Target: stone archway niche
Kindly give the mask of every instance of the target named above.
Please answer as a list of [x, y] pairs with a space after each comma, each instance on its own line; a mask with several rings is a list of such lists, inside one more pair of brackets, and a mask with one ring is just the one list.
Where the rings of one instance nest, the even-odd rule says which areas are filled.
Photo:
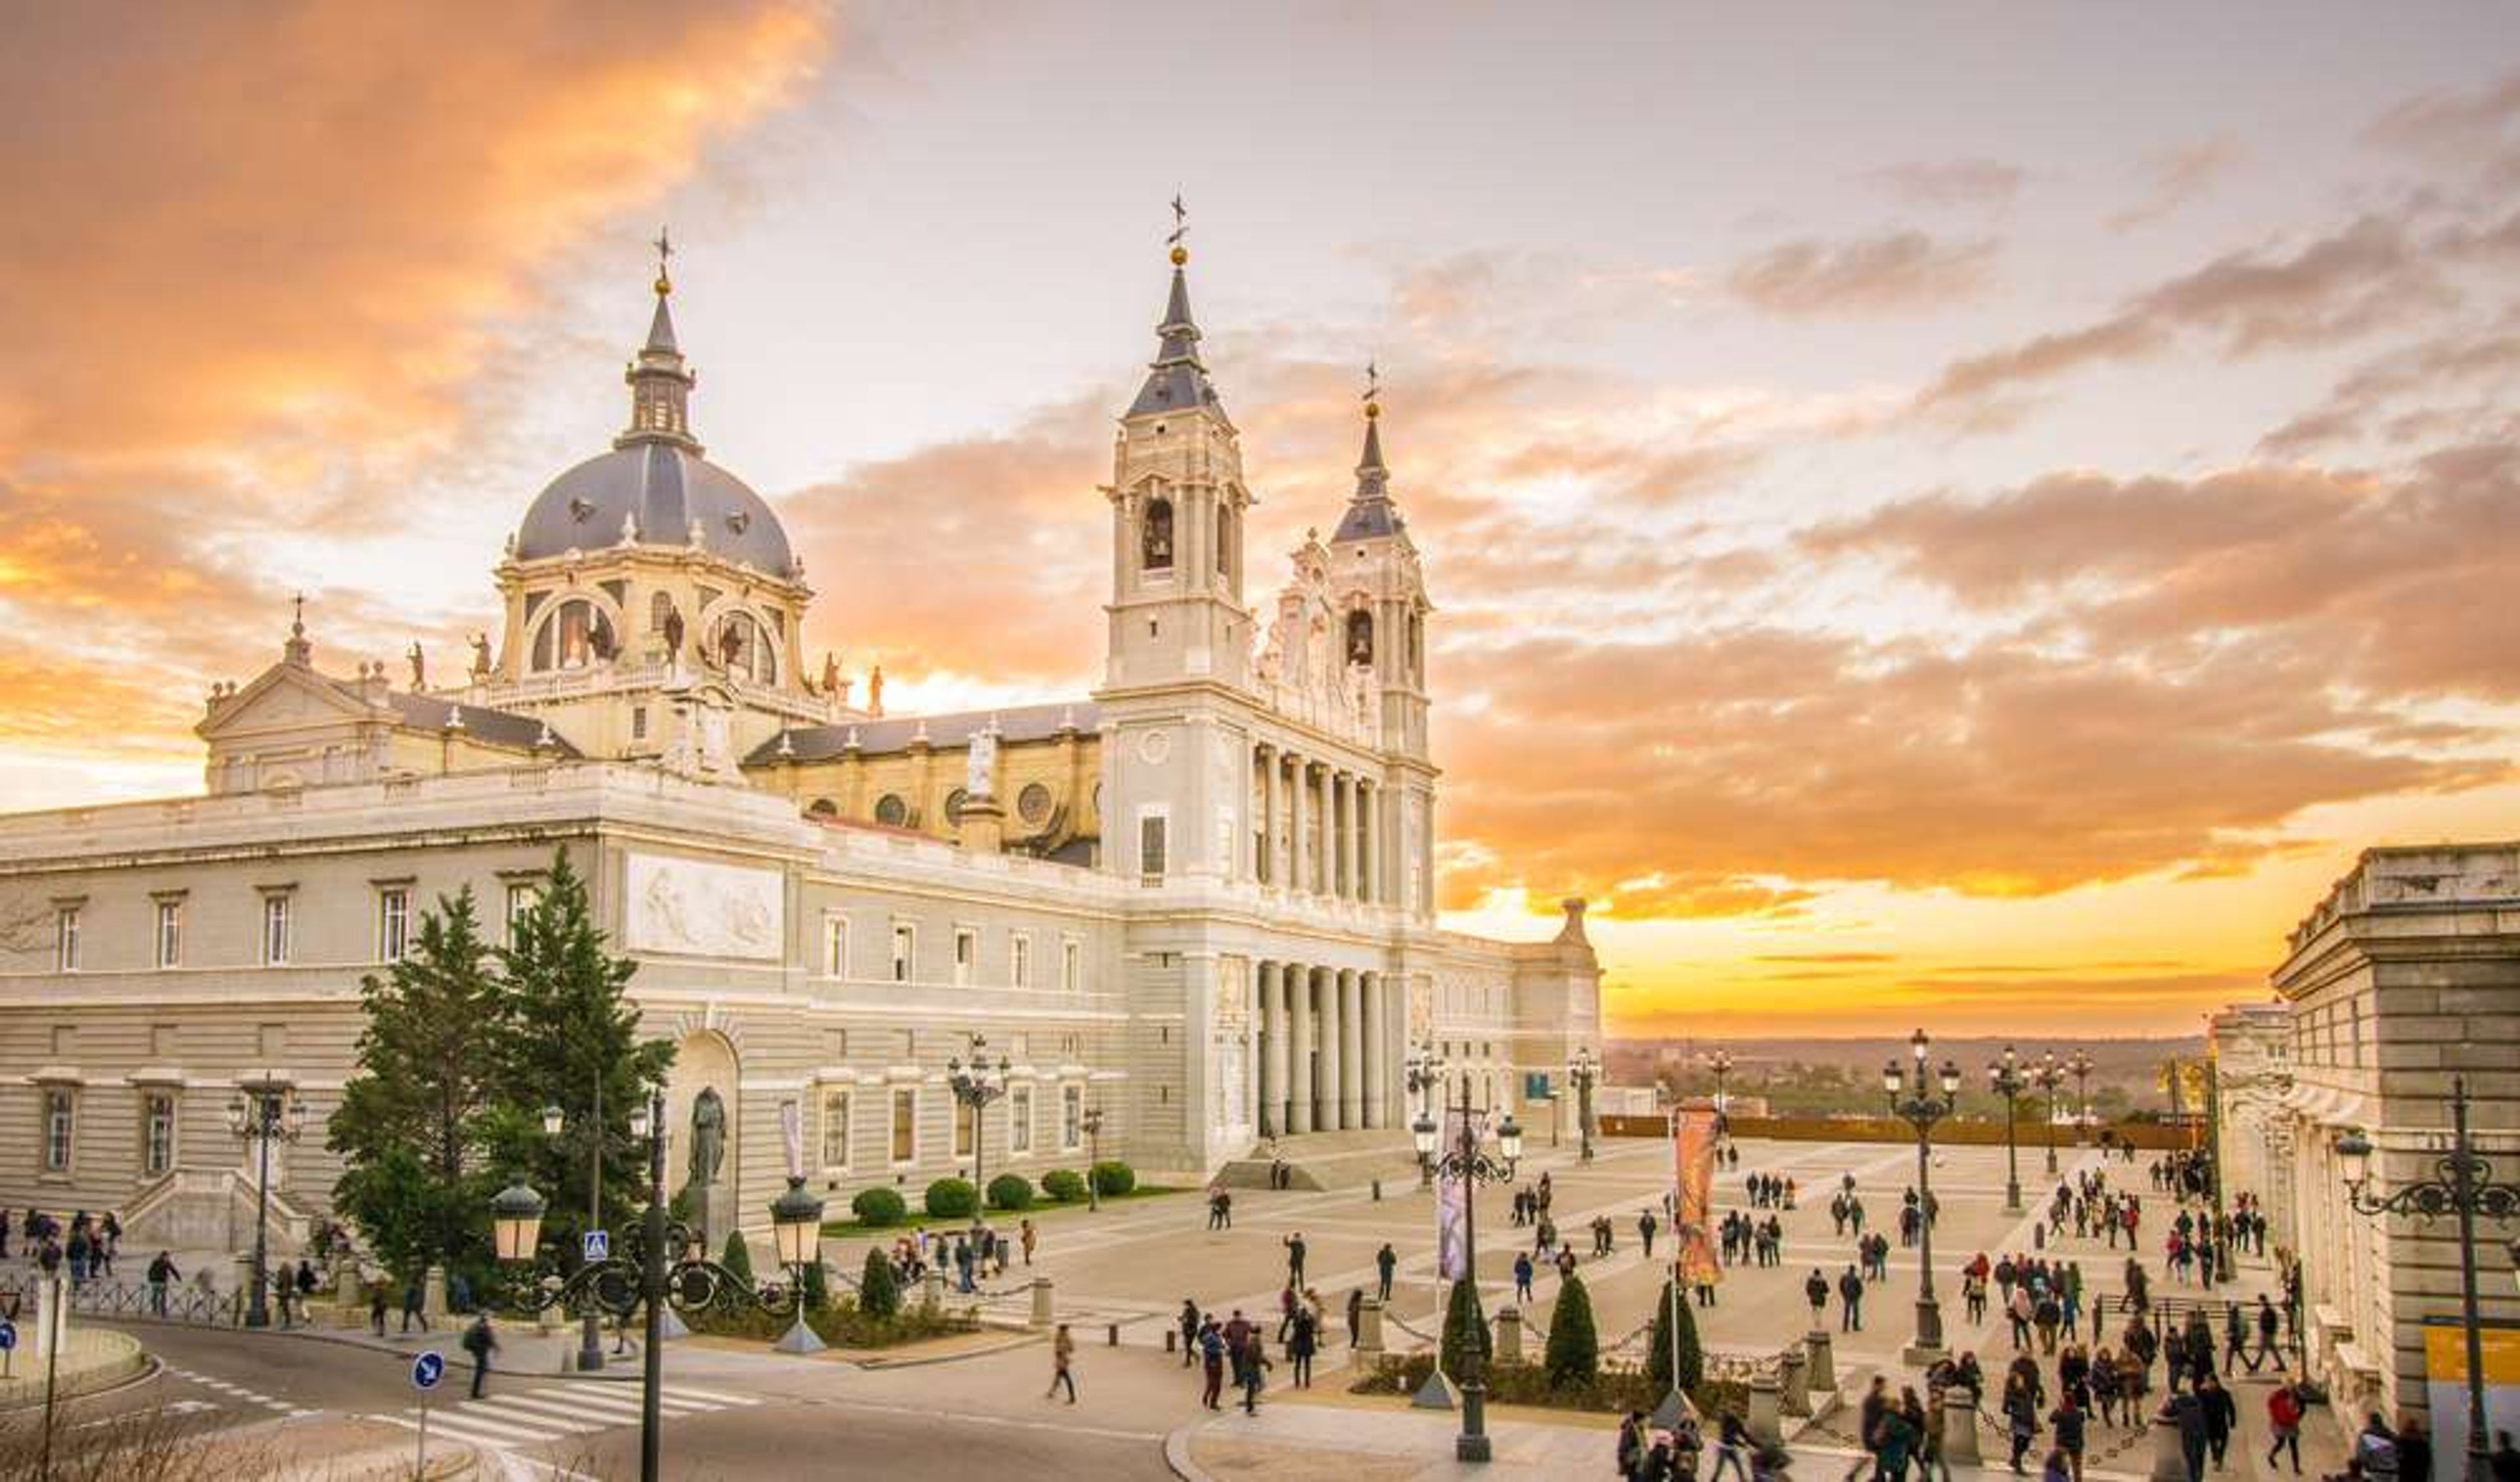
[[703, 1195], [694, 1201], [692, 1213], [708, 1254], [717, 1255], [729, 1234], [739, 1228], [742, 1158], [738, 1090], [740, 1065], [736, 1049], [723, 1034], [704, 1029], [680, 1039], [666, 1088], [666, 1126], [669, 1136], [666, 1160], [666, 1186], [669, 1198], [679, 1197], [692, 1180], [695, 1144], [695, 1113], [704, 1092], [713, 1092], [723, 1115], [718, 1128], [722, 1151], [714, 1177]]

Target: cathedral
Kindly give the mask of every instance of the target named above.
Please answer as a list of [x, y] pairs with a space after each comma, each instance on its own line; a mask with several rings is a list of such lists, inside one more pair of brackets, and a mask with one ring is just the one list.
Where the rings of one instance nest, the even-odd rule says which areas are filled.
[[[879, 668], [858, 682], [809, 658], [803, 632], [814, 591], [772, 505], [705, 455], [661, 262], [647, 336], [626, 370], [630, 416], [610, 448], [560, 474], [527, 505], [494, 568], [503, 613], [473, 638], [463, 673], [431, 677], [416, 644], [402, 663], [327, 664], [301, 611], [267, 670], [207, 692], [202, 794], [0, 816], [0, 1205], [116, 1210], [139, 1244], [232, 1247], [250, 1236], [252, 1168], [225, 1114], [240, 1085], [273, 1086], [310, 1131], [272, 1154], [280, 1243], [303, 1238], [339, 1170], [318, 1132], [353, 1071], [361, 981], [405, 954], [436, 900], [470, 884], [494, 931], [532, 902], [558, 849], [588, 877], [603, 929], [640, 966], [630, 985], [647, 1032], [674, 1042], [669, 1126], [722, 1117], [722, 1194], [737, 1224], [761, 1228], [791, 1162], [836, 1206], [873, 1184], [917, 1195], [936, 1176], [1080, 1166], [1089, 1143], [1160, 1178], [1201, 1179], [1275, 1138], [1293, 1150], [1404, 1145], [1410, 1056], [1436, 1054], [1484, 1104], [1523, 1112], [1599, 1034], [1598, 968], [1575, 900], [1552, 940], [1505, 944], [1447, 931], [1436, 922], [1426, 570], [1393, 492], [1370, 398], [1353, 494], [1249, 597], [1240, 437], [1206, 365], [1177, 245], [1153, 361], [1118, 424], [1109, 484], [1110, 582], [1105, 668], [1093, 693], [985, 712], [888, 715]], [[951, 1095], [947, 1061], [978, 1055], [1006, 1063], [1007, 1093], [975, 1120]]]

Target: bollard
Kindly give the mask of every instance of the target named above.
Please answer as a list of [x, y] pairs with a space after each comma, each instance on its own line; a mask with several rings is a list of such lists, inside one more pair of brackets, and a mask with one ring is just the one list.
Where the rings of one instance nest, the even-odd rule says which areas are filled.
[[1368, 1296], [1360, 1307], [1360, 1331], [1352, 1337], [1357, 1359], [1369, 1370], [1381, 1357], [1383, 1350], [1383, 1306], [1379, 1299]]
[[424, 1314], [432, 1321], [448, 1316], [449, 1311], [446, 1300], [445, 1272], [441, 1266], [427, 1267], [424, 1277]]
[[1834, 1397], [1837, 1387], [1834, 1373], [1832, 1339], [1825, 1329], [1815, 1329], [1806, 1334], [1805, 1345], [1807, 1361], [1806, 1383], [1811, 1392]]
[[923, 1309], [932, 1312], [941, 1309], [944, 1289], [944, 1278], [941, 1269], [931, 1265], [922, 1276], [921, 1302]]
[[1164, 1332], [1163, 1339], [1163, 1351], [1168, 1355], [1176, 1352], [1176, 1341], [1179, 1336], [1178, 1331], [1171, 1327], [1167, 1327]]
[[1120, 1345], [1120, 1324], [1115, 1321], [1106, 1325], [1106, 1340], [1107, 1346], [1116, 1347]]
[[1975, 1392], [1955, 1386], [1945, 1390], [1942, 1419], [1942, 1459], [1948, 1465], [1975, 1467], [1982, 1464], [1975, 1410], [1978, 1398]]
[[334, 1295], [336, 1304], [364, 1318], [366, 1298], [360, 1276], [358, 1263], [354, 1258], [342, 1257], [334, 1262]]
[[1782, 1445], [1779, 1385], [1777, 1378], [1763, 1373], [1753, 1378], [1749, 1387], [1747, 1428], [1754, 1440], [1768, 1446]]
[[1517, 1309], [1509, 1306], [1500, 1310], [1495, 1319], [1496, 1353], [1495, 1362], [1501, 1365], [1518, 1364], [1522, 1361], [1521, 1342], [1522, 1320]]
[[1801, 1352], [1789, 1349], [1781, 1355], [1781, 1375], [1779, 1409], [1783, 1415], [1806, 1418], [1813, 1414], [1807, 1382], [1807, 1360]]
[[1371, 1189], [1371, 1197], [1372, 1202], [1378, 1202], [1382, 1200], [1382, 1181], [1378, 1178], [1372, 1180]]
[[1031, 1284], [1031, 1308], [1030, 1325], [1037, 1328], [1052, 1326], [1055, 1321], [1054, 1290], [1052, 1280], [1045, 1276], [1035, 1278]]

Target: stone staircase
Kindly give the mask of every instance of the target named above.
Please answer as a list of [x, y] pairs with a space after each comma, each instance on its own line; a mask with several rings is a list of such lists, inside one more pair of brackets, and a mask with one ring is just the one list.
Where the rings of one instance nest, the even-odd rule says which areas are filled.
[[1388, 1190], [1416, 1187], [1418, 1166], [1410, 1134], [1402, 1128], [1292, 1135], [1258, 1145], [1248, 1156], [1227, 1162], [1211, 1182], [1233, 1189], [1269, 1190], [1274, 1160], [1283, 1159], [1288, 1169], [1288, 1186], [1298, 1190], [1323, 1191], [1363, 1187], [1378, 1177]]
[[[250, 1248], [255, 1224], [255, 1190], [252, 1180], [231, 1168], [178, 1168], [143, 1190], [119, 1215], [126, 1248], [209, 1249], [236, 1251]], [[268, 1216], [269, 1245], [273, 1255], [299, 1253], [312, 1237], [312, 1217], [285, 1190], [270, 1190]]]

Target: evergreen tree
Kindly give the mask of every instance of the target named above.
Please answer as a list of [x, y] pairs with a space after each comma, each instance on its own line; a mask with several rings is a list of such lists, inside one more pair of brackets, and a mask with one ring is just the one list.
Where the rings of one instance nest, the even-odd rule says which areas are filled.
[[584, 880], [561, 849], [536, 903], [514, 921], [510, 945], [496, 952], [502, 974], [500, 1008], [505, 1023], [499, 1072], [502, 1097], [518, 1109], [558, 1105], [571, 1134], [537, 1141], [530, 1153], [533, 1183], [550, 1200], [545, 1227], [566, 1251], [578, 1249], [592, 1169], [586, 1131], [594, 1124], [599, 1086], [605, 1145], [614, 1151], [604, 1160], [603, 1206], [624, 1216], [645, 1200], [645, 1160], [627, 1153], [629, 1115], [663, 1079], [672, 1059], [672, 1045], [639, 1037], [640, 1014], [624, 994], [637, 963], [610, 955], [593, 918]]
[[1475, 1283], [1463, 1280], [1454, 1283], [1448, 1305], [1440, 1355], [1443, 1371], [1458, 1383], [1468, 1373], [1463, 1361], [1474, 1354], [1479, 1361], [1481, 1372], [1494, 1352]]
[[747, 1285], [751, 1285], [755, 1280], [747, 1244], [741, 1231], [730, 1232], [725, 1243], [719, 1264], [740, 1279]]
[[1580, 1278], [1569, 1274], [1562, 1281], [1552, 1313], [1545, 1353], [1545, 1361], [1552, 1388], [1591, 1383], [1598, 1374], [1598, 1342], [1594, 1314], [1587, 1290]]
[[1654, 1389], [1666, 1391], [1672, 1387], [1674, 1353], [1673, 1325], [1676, 1312], [1679, 1328], [1679, 1388], [1685, 1393], [1692, 1393], [1703, 1383], [1704, 1368], [1703, 1351], [1687, 1295], [1668, 1280], [1659, 1298], [1647, 1354], [1647, 1373]]
[[808, 1312], [823, 1312], [831, 1306], [828, 1272], [825, 1265], [820, 1259], [802, 1268], [801, 1296]]
[[860, 1281], [859, 1307], [869, 1318], [885, 1319], [896, 1316], [900, 1307], [900, 1291], [891, 1263], [879, 1245], [869, 1249]]
[[504, 1024], [501, 998], [469, 886], [423, 915], [412, 950], [382, 976], [368, 974], [360, 982], [365, 1025], [356, 1049], [357, 1069], [327, 1126], [327, 1145], [344, 1160], [333, 1198], [382, 1259], [399, 1272], [487, 1256], [486, 1205], [507, 1172], [497, 1153], [515, 1143], [515, 1118], [498, 1101]]

